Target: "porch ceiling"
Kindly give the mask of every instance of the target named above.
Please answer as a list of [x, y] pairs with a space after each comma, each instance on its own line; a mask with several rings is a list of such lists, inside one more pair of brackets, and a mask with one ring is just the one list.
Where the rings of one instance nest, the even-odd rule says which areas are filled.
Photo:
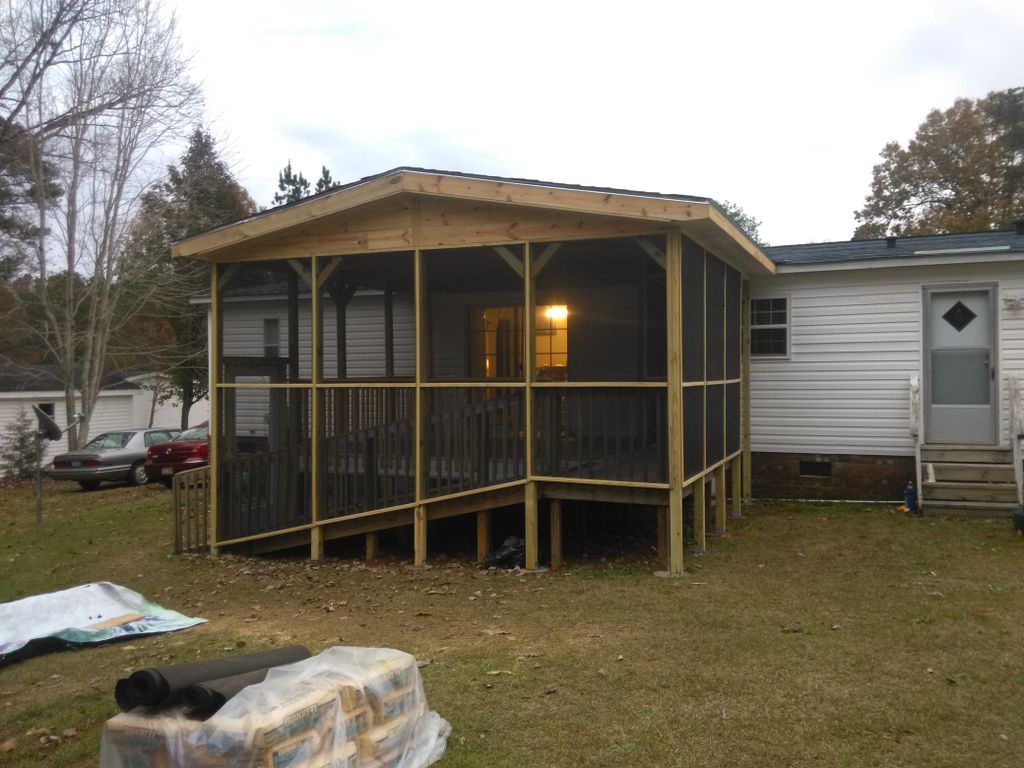
[[[574, 233], [593, 231], [596, 236], [615, 236], [632, 232], [643, 234], [675, 226], [747, 275], [762, 276], [775, 274], [774, 264], [710, 199], [554, 184], [544, 182], [402, 168], [398, 168], [176, 243], [172, 251], [178, 256], [213, 261], [228, 261], [288, 257], [511, 242], [522, 240], [549, 241], [573, 238]], [[467, 221], [452, 226], [444, 211], [437, 211], [437, 201], [463, 202]], [[436, 232], [429, 232], [418, 215], [420, 207], [432, 208], [440, 218]], [[349, 225], [348, 217], [357, 215], [377, 217], [376, 229], [363, 231]], [[496, 211], [520, 211], [530, 208], [530, 216], [503, 221]]]

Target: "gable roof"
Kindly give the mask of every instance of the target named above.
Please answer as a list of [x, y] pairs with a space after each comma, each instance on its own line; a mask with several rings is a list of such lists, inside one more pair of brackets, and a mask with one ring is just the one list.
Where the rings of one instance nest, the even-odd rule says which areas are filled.
[[762, 274], [772, 274], [774, 266], [761, 250], [712, 199], [704, 197], [647, 192], [483, 175], [403, 166], [352, 182], [289, 204], [270, 209], [241, 220], [177, 242], [172, 249], [176, 256], [213, 260], [217, 251], [286, 231], [344, 211], [401, 194], [536, 208], [679, 226], [686, 232], [747, 271]]
[[1014, 230], [987, 231], [983, 232], [917, 236], [788, 245], [765, 248], [765, 252], [784, 272], [786, 267], [813, 269], [816, 265], [821, 268], [834, 268], [849, 265], [851, 269], [860, 262], [884, 262], [873, 266], [905, 266], [917, 264], [928, 264], [938, 261], [951, 263], [960, 260], [982, 260], [1024, 254], [1024, 232], [1019, 228]]
[[[65, 388], [59, 366], [51, 364], [0, 364], [0, 392], [61, 392]], [[111, 373], [104, 377], [101, 389], [110, 390], [136, 390], [140, 388], [137, 384], [128, 381], [123, 373]]]

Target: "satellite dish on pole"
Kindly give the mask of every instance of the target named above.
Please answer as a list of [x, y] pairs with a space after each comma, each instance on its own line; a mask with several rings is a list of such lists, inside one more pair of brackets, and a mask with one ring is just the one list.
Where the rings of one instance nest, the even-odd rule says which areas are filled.
[[37, 418], [39, 436], [44, 437], [50, 441], [55, 441], [60, 440], [62, 434], [61, 430], [50, 416], [36, 405], [31, 406]]
[[[38, 424], [36, 435], [36, 527], [41, 527], [43, 522], [42, 501], [42, 466], [43, 440], [56, 441], [61, 439], [63, 432], [49, 415], [33, 403], [32, 408], [37, 418]], [[73, 420], [67, 429], [80, 423], [85, 417], [80, 413], [76, 413]]]

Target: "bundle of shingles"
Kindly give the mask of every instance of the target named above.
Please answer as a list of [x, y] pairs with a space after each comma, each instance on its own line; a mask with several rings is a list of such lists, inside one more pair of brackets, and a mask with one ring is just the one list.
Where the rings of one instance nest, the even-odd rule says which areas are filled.
[[138, 707], [165, 707], [182, 704], [187, 717], [203, 720], [208, 718], [245, 687], [263, 682], [270, 668], [301, 661], [310, 657], [309, 649], [296, 645], [276, 649], [154, 668], [145, 668], [117, 681], [114, 692], [115, 700], [122, 711], [128, 712]]
[[428, 708], [415, 657], [394, 649], [333, 647], [312, 658], [305, 647], [292, 647], [137, 671], [116, 683], [115, 697], [123, 712], [106, 722], [102, 742], [100, 768], [252, 768], [256, 766], [290, 768], [423, 768], [442, 757], [450, 725]]

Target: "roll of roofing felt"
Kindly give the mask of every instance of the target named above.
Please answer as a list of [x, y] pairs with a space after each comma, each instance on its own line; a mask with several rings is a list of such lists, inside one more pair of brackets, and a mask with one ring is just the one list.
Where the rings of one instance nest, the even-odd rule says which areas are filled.
[[118, 684], [115, 688], [115, 697], [123, 710], [142, 705], [157, 706], [173, 703], [179, 700], [184, 690], [197, 683], [239, 675], [261, 669], [293, 663], [310, 657], [310, 652], [304, 646], [287, 646], [289, 647], [156, 668], [149, 668], [133, 672], [127, 679], [127, 685]]
[[228, 677], [193, 684], [184, 691], [182, 695], [183, 702], [189, 707], [189, 716], [205, 719], [217, 711], [229, 700], [247, 686], [261, 683], [266, 677], [268, 668], [256, 670]]

